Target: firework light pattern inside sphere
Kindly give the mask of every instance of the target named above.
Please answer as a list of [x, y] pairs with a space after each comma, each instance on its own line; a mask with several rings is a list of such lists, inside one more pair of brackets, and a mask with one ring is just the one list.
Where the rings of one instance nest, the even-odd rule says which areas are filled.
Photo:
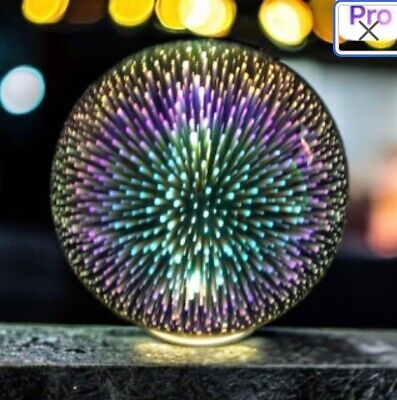
[[125, 60], [92, 85], [78, 102], [67, 120], [58, 144], [52, 170], [52, 206], [56, 228], [70, 264], [83, 283], [101, 301], [120, 316], [145, 328], [168, 341], [189, 344], [214, 344], [234, 341], [278, 317], [299, 301], [319, 280], [332, 260], [341, 237], [345, 218], [347, 197], [347, 169], [343, 145], [334, 123], [320, 99], [302, 79], [287, 67], [261, 52], [237, 44], [202, 40], [160, 45], [140, 52]]

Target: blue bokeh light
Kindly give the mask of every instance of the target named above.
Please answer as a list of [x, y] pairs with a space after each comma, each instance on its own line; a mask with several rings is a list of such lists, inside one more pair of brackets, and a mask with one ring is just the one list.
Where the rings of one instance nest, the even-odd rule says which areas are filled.
[[4, 110], [9, 113], [15, 115], [21, 115], [29, 113], [36, 109], [41, 103], [45, 95], [46, 86], [44, 78], [41, 72], [37, 69], [28, 65], [21, 65], [10, 70], [0, 82], [0, 103]]

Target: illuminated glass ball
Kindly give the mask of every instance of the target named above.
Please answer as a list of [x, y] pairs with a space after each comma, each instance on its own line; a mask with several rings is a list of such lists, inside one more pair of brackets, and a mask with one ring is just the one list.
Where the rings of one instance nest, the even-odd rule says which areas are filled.
[[254, 329], [277, 318], [304, 297], [323, 275], [335, 254], [345, 220], [347, 196], [347, 170], [344, 149], [335, 124], [318, 96], [292, 70], [261, 52], [235, 44], [205, 40], [164, 44], [138, 53], [118, 65], [89, 88], [73, 109], [63, 129], [54, 159], [52, 177], [52, 205], [55, 224], [69, 262], [80, 279], [98, 299], [120, 316], [145, 328], [168, 341], [195, 345], [231, 342], [251, 333]]

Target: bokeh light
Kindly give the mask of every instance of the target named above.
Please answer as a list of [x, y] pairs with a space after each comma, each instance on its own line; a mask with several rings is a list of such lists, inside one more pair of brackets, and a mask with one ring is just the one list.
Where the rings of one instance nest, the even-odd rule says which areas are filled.
[[110, 0], [109, 5], [109, 13], [114, 22], [122, 26], [129, 27], [133, 27], [142, 24], [148, 20], [151, 16], [153, 12], [154, 6], [154, 0]]
[[[333, 20], [334, 8], [335, 0], [310, 0], [308, 4], [312, 11], [313, 17], [313, 31], [317, 37], [324, 41], [329, 43], [333, 43]], [[339, 43], [343, 43], [347, 41], [342, 38], [339, 38]]]
[[95, 23], [99, 21], [106, 15], [107, 9], [107, 0], [71, 0], [68, 10], [66, 18], [68, 23], [79, 24], [90, 24]]
[[259, 11], [259, 22], [267, 37], [277, 45], [284, 48], [293, 48], [302, 45], [312, 29], [313, 25], [313, 19], [311, 11], [307, 4], [300, 0], [265, 0], [262, 4]]
[[22, 5], [22, 12], [25, 18], [31, 22], [38, 24], [53, 24], [58, 22], [62, 19], [66, 12], [68, 8], [69, 4], [69, 0], [23, 0]]
[[23, 65], [15, 68], [8, 72], [2, 80], [0, 84], [0, 102], [2, 106], [8, 113], [18, 115], [29, 113], [38, 107], [44, 98], [45, 92], [45, 82], [43, 76], [40, 71], [33, 67], [27, 65]]
[[221, 37], [226, 36], [230, 31], [236, 18], [237, 7], [234, 0], [181, 0], [179, 4], [179, 12], [183, 25], [189, 30], [197, 35], [209, 37]]
[[388, 40], [378, 40], [366, 41], [366, 44], [370, 47], [376, 49], [386, 49], [390, 48], [396, 44], [397, 40], [395, 39], [390, 39]]
[[155, 7], [155, 11], [158, 19], [162, 26], [167, 29], [172, 30], [184, 30], [185, 28], [184, 24], [180, 16], [179, 9], [181, 0], [157, 0]]

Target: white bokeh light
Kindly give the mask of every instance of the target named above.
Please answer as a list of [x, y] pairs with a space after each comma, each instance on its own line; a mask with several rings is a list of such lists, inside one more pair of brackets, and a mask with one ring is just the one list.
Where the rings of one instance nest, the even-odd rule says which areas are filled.
[[39, 106], [43, 99], [45, 94], [45, 82], [43, 76], [40, 71], [33, 67], [26, 65], [22, 65], [11, 70], [5, 75], [0, 84], [0, 103], [4, 109], [6, 111], [11, 114], [18, 115], [29, 113]]

